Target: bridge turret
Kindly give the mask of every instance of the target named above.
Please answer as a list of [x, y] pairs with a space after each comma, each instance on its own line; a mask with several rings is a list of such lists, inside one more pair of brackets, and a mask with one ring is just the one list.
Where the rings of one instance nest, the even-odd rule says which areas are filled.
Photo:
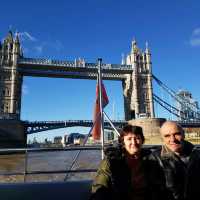
[[137, 43], [135, 39], [133, 39], [132, 44], [131, 53], [137, 53], [139, 50], [137, 46]]
[[145, 51], [140, 50], [137, 46], [136, 40], [133, 40], [131, 44], [131, 51], [126, 60], [127, 64], [133, 66], [133, 71], [132, 75], [127, 75], [127, 79], [123, 82], [124, 95], [125, 107], [125, 119], [128, 120], [142, 116], [149, 117], [154, 117], [153, 97], [152, 94], [152, 84], [151, 63], [151, 56], [150, 51], [147, 44]]
[[14, 38], [13, 49], [13, 59], [14, 65], [16, 65], [19, 57], [22, 57], [22, 50], [20, 44], [19, 35], [17, 32], [15, 39]]
[[145, 56], [146, 60], [146, 64], [147, 70], [150, 72], [148, 73], [152, 73], [151, 66], [152, 62], [151, 64], [151, 55], [150, 50], [148, 46], [148, 42], [146, 42]]
[[132, 65], [134, 69], [136, 66], [136, 64], [138, 59], [138, 55], [140, 55], [140, 50], [137, 46], [137, 43], [135, 39], [133, 39], [133, 41], [131, 43], [131, 51], [129, 55], [127, 55], [126, 63], [129, 65]]
[[13, 40], [13, 36], [11, 31], [10, 30], [7, 36], [3, 41], [2, 46], [1, 60], [1, 64], [9, 65], [12, 64], [12, 56]]
[[13, 34], [10, 30], [7, 36], [3, 41], [1, 49], [0, 59], [1, 61], [1, 65], [14, 66], [16, 65], [17, 61], [17, 60], [21, 55], [22, 57], [22, 53], [21, 51], [19, 38], [18, 33], [14, 39]]
[[152, 78], [153, 80], [152, 75], [152, 67], [151, 58], [151, 54], [148, 44], [148, 42], [146, 42], [146, 47], [144, 57], [145, 55], [146, 60], [145, 65], [146, 65], [147, 75], [147, 86], [148, 86], [147, 88], [149, 96], [149, 102], [150, 116], [153, 118], [155, 115], [154, 107], [153, 102], [153, 93]]
[[146, 40], [145, 47], [146, 45], [145, 52], [146, 54], [150, 54], [150, 51], [149, 46], [147, 41]]
[[18, 58], [22, 55], [21, 52], [19, 37], [18, 35], [14, 38], [12, 33], [13, 32], [9, 31], [7, 36], [6, 37], [3, 41], [1, 51], [0, 62], [0, 72], [1, 76], [0, 87], [0, 118], [13, 119], [19, 119], [20, 115], [21, 99], [21, 97], [22, 77], [17, 70], [17, 64]]

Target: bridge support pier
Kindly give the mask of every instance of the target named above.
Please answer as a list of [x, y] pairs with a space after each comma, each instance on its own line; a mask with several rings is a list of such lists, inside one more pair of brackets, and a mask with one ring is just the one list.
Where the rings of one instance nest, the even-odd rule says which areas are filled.
[[25, 128], [22, 122], [18, 120], [0, 120], [0, 148], [13, 148], [24, 147], [26, 146], [26, 142], [27, 138], [25, 131]]
[[137, 118], [139, 119], [134, 119], [127, 122], [132, 125], [137, 125], [142, 127], [145, 138], [145, 144], [161, 144], [161, 139], [159, 130], [161, 126], [166, 120], [167, 119], [161, 118]]

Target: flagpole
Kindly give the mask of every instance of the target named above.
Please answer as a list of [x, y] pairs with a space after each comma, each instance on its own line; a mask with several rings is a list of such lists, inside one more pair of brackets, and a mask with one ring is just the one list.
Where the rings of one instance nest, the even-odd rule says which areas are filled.
[[102, 78], [101, 71], [102, 59], [100, 58], [98, 58], [98, 78], [99, 94], [99, 100], [100, 112], [101, 130], [100, 128], [101, 132], [101, 137], [102, 153], [102, 160], [104, 157], [104, 117], [103, 112], [102, 97]]

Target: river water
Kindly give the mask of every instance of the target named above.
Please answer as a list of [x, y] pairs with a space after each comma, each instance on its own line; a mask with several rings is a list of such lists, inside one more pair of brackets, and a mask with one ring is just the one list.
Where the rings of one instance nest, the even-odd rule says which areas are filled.
[[[25, 154], [20, 154], [0, 155], [0, 182], [24, 182], [24, 180], [27, 182], [50, 181], [63, 181], [66, 175], [65, 173], [59, 174], [49, 174], [29, 175], [23, 176], [25, 175], [4, 175], [10, 173], [24, 173], [25, 169], [25, 163], [27, 163], [27, 172], [34, 171], [46, 171], [65, 170], [69, 169], [76, 154], [77, 150], [73, 151], [64, 151], [42, 152], [28, 152], [25, 157]], [[85, 150], [80, 152], [77, 162], [73, 169], [97, 169], [100, 162], [101, 156], [101, 152], [98, 150]], [[95, 175], [95, 172], [90, 172], [88, 173], [74, 173], [69, 174], [68, 178], [69, 180], [86, 179], [93, 179]]]

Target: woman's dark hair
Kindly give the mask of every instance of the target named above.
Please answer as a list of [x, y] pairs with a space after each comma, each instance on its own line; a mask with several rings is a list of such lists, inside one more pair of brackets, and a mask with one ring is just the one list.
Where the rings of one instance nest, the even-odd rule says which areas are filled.
[[122, 130], [121, 129], [120, 135], [118, 139], [119, 142], [123, 147], [124, 143], [124, 136], [130, 133], [137, 135], [141, 135], [140, 136], [142, 140], [142, 143], [144, 143], [145, 139], [143, 133], [142, 127], [133, 125], [125, 125]]

